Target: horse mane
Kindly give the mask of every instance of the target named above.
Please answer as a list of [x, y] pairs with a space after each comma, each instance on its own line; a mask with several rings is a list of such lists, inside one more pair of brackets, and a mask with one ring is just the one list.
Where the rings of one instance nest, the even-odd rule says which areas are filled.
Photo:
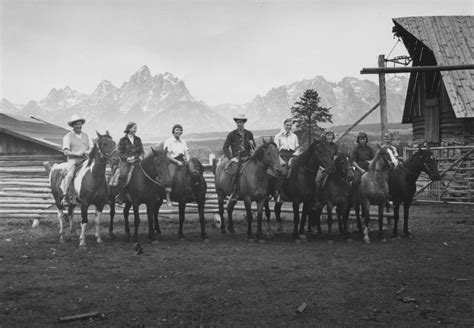
[[368, 170], [375, 170], [376, 168], [376, 164], [377, 160], [380, 155], [380, 151], [382, 150], [378, 149], [380, 150], [377, 150], [375, 154], [373, 159], [370, 162], [369, 160], [369, 165]]
[[315, 152], [316, 145], [320, 143], [321, 141], [316, 140], [311, 143], [309, 147], [298, 156], [294, 161], [294, 166], [296, 167], [299, 165], [303, 165], [308, 162], [311, 158], [311, 157]]
[[190, 158], [189, 162], [192, 162], [196, 170], [202, 175], [204, 172], [204, 166], [202, 164], [197, 158], [193, 157], [194, 158]]
[[264, 156], [264, 149], [270, 145], [272, 145], [272, 144], [276, 147], [277, 147], [276, 143], [272, 141], [268, 141], [270, 142], [267, 142], [257, 148], [254, 153], [251, 157], [251, 160], [258, 161], [259, 161], [263, 160]]
[[90, 153], [89, 153], [87, 165], [85, 166], [89, 167], [95, 159], [96, 156], [98, 151], [98, 147], [96, 142], [94, 142], [94, 145]]

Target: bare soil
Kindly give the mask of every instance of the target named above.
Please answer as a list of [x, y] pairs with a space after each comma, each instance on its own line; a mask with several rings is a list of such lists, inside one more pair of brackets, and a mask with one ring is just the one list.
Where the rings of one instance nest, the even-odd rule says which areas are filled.
[[[385, 244], [377, 239], [376, 222], [372, 222], [372, 245], [363, 244], [358, 233], [352, 244], [338, 236], [329, 244], [326, 232], [321, 236], [308, 236], [306, 243], [295, 244], [291, 238], [292, 225], [289, 214], [284, 222], [285, 233], [271, 235], [265, 244], [246, 242], [246, 223], [238, 212], [235, 235], [221, 235], [220, 230], [212, 226], [212, 215], [207, 215], [207, 227], [211, 242], [203, 243], [200, 238], [199, 223], [194, 215], [185, 224], [186, 240], [178, 241], [176, 218], [161, 218], [162, 237], [157, 245], [147, 241], [147, 225], [143, 217], [140, 229], [143, 254], [137, 254], [134, 243], [125, 238], [121, 221], [115, 227], [117, 238], [109, 239], [105, 221], [102, 230], [105, 243], [98, 246], [93, 235], [93, 222], [88, 230], [86, 251], [79, 250], [77, 237], [69, 236], [67, 244], [59, 244], [58, 225], [54, 219], [44, 221], [34, 230], [28, 221], [3, 220], [0, 224], [0, 327], [86, 326], [91, 327], [152, 327], [161, 326], [180, 327], [309, 327], [323, 326], [374, 327], [382, 326], [403, 327], [474, 327], [474, 229], [473, 206], [417, 205], [412, 208], [411, 228], [414, 238], [391, 239]], [[58, 324], [58, 317], [95, 312], [102, 313], [100, 317]]]

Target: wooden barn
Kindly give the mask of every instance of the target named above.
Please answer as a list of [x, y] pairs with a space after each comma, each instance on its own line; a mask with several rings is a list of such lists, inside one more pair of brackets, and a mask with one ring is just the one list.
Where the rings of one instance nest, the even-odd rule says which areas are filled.
[[[460, 69], [461, 70], [412, 72], [410, 76], [403, 116], [402, 123], [411, 123], [413, 128], [413, 142], [420, 143], [426, 141], [433, 145], [461, 145], [474, 144], [474, 70]], [[411, 66], [449, 66], [473, 64], [474, 40], [474, 16], [431, 16], [429, 17], [406, 17], [393, 19], [394, 26], [393, 31], [397, 37], [401, 38], [413, 62]]]
[[38, 119], [0, 113], [0, 156], [10, 155], [61, 155], [62, 139], [68, 130]]

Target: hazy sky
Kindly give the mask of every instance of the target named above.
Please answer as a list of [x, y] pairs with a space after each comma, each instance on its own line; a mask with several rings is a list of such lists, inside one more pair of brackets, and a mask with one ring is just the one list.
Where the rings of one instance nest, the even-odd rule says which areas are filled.
[[[339, 82], [345, 75], [376, 80], [376, 76], [360, 75], [361, 67], [376, 67], [378, 54], [388, 54], [396, 42], [391, 31], [393, 17], [436, 15], [473, 15], [473, 0], [465, 0], [329, 1], [217, 1], [154, 1], [148, 0], [94, 1], [90, 0], [64, 1], [35, 1], [1, 0], [1, 66], [0, 95], [15, 103], [23, 103], [44, 98], [52, 88], [62, 88], [67, 85], [83, 93], [90, 94], [102, 80], [110, 80], [117, 88], [143, 65], [147, 65], [153, 75], [169, 72], [183, 80], [194, 97], [213, 105], [221, 103], [245, 103], [258, 94], [263, 95], [271, 88], [320, 75], [333, 82]], [[406, 54], [401, 42], [392, 54]]]

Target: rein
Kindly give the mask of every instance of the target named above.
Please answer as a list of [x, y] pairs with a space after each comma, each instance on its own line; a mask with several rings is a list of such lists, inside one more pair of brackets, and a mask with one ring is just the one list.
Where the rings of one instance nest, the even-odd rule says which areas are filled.
[[153, 183], [159, 186], [162, 186], [162, 182], [156, 180], [149, 176], [144, 169], [141, 163], [142, 162], [139, 162], [139, 166], [142, 172], [145, 176], [148, 179]]

